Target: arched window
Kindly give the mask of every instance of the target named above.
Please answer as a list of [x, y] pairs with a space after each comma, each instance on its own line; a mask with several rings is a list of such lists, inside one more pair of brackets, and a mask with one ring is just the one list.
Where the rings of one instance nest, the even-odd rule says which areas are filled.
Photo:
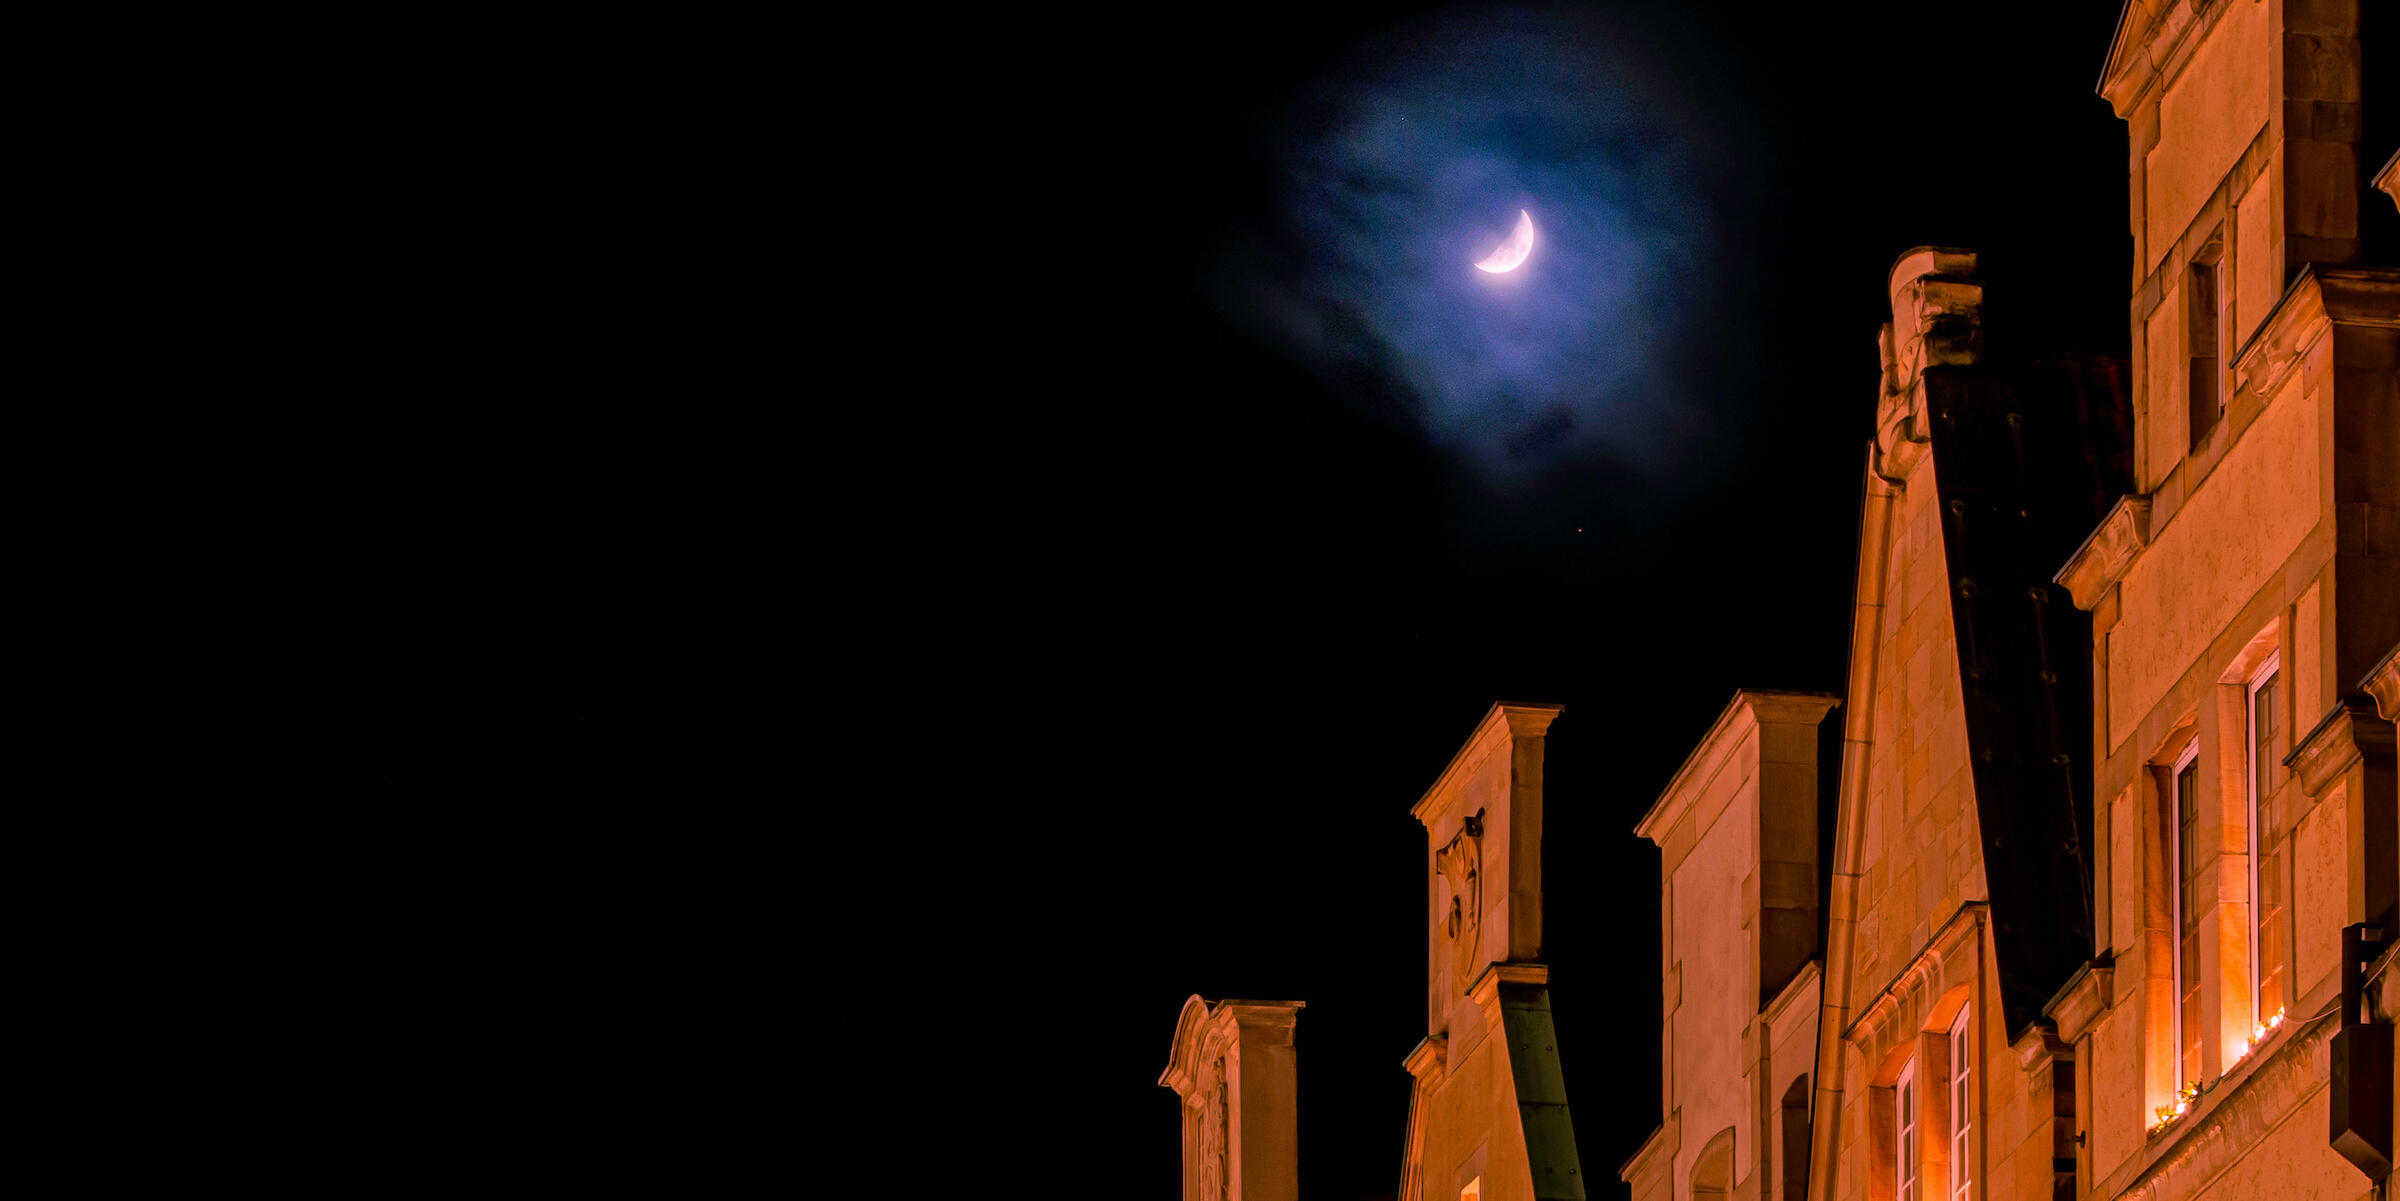
[[1714, 1136], [1695, 1159], [1689, 1178], [1688, 1194], [1693, 1201], [1722, 1201], [1731, 1196], [1734, 1182], [1734, 1130], [1729, 1126]]

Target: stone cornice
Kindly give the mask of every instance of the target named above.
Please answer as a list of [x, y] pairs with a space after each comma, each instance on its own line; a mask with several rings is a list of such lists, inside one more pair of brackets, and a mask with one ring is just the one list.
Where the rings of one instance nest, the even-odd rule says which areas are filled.
[[2037, 1022], [2029, 1024], [2028, 1029], [2013, 1042], [2011, 1047], [2024, 1071], [2033, 1072], [2058, 1060], [2074, 1061], [2076, 1053], [2073, 1044], [2060, 1038], [2049, 1025]]
[[1920, 985], [1930, 982], [1938, 987], [1942, 980], [1945, 961], [1963, 954], [1974, 955], [1980, 947], [1980, 933], [1988, 916], [1989, 902], [1973, 901], [1964, 903], [1930, 938], [1925, 946], [1860, 1010], [1858, 1018], [1843, 1032], [1843, 1038], [1866, 1050], [1879, 1042], [1877, 1035], [1897, 1017], [1915, 1016], [1913, 997], [1921, 993]]
[[2256, 333], [2236, 354], [2234, 365], [2256, 396], [2271, 399], [2286, 377], [2335, 324], [2388, 327], [2400, 326], [2400, 268], [2334, 267], [2309, 263], [2298, 273]]
[[2319, 797], [2329, 783], [2368, 754], [2386, 760], [2393, 756], [2395, 739], [2393, 726], [2379, 717], [2370, 698], [2355, 694], [2342, 698], [2328, 715], [2298, 741], [2283, 763], [2295, 771], [2309, 796]]
[[1804, 996], [1810, 995], [1809, 990], [1812, 986], [1821, 989], [1821, 960], [1812, 957], [1760, 1012], [1760, 1016], [1771, 1027], [1781, 1020], [1786, 1010]]
[[2090, 1031], [2095, 1022], [2114, 1008], [2115, 1000], [2113, 985], [2113, 952], [2103, 952], [2080, 969], [2045, 1006], [2043, 1012], [2056, 1023], [2058, 1037], [2069, 1044], [2077, 1041]]
[[2127, 0], [2096, 92], [2109, 100], [2118, 118], [2129, 119], [2139, 105], [2162, 89], [2192, 57], [2201, 39], [2192, 35], [2205, 23], [2193, 19], [2192, 8], [2206, 7], [2204, 3], [2188, 4], [2183, 0]]
[[1294, 1000], [1247, 1000], [1227, 999], [1216, 1004], [1221, 1020], [1228, 1020], [1245, 1032], [1260, 1031], [1273, 1035], [1279, 1034], [1286, 1043], [1295, 1025], [1298, 1011], [1305, 1008], [1305, 1002]]
[[1496, 962], [1487, 966], [1466, 992], [1477, 1004], [1487, 1004], [1487, 998], [1496, 998], [1498, 988], [1503, 985], [1523, 985], [1542, 986], [1547, 984], [1549, 977], [1547, 964], [1522, 962]]
[[1404, 1060], [1404, 1067], [1415, 1079], [1424, 1080], [1430, 1076], [1435, 1077], [1446, 1071], [1447, 1051], [1447, 1037], [1443, 1035], [1431, 1035], [1421, 1039]]
[[1411, 815], [1428, 824], [1436, 801], [1454, 781], [1502, 739], [1543, 737], [1552, 723], [1563, 711], [1562, 705], [1495, 703], [1434, 783], [1411, 809]]
[[1182, 1006], [1170, 1052], [1170, 1060], [1157, 1083], [1188, 1097], [1198, 1078], [1200, 1065], [1227, 1044], [1237, 1042], [1244, 1030], [1265, 1032], [1267, 1045], [1289, 1045], [1298, 1010], [1305, 1008], [1305, 1002], [1230, 999], [1210, 1004], [1195, 993]]
[[1618, 1173], [1620, 1180], [1630, 1184], [1638, 1176], [1664, 1165], [1662, 1159], [1669, 1164], [1679, 1149], [1679, 1139], [1674, 1119], [1670, 1118], [1654, 1129], [1634, 1155], [1622, 1164]]
[[1840, 701], [1832, 694], [1739, 689], [1671, 779], [1669, 784], [1636, 826], [1634, 833], [1662, 845], [1675, 823], [1722, 762], [1739, 745], [1739, 736], [1761, 722], [1816, 723]]
[[2054, 581], [2067, 589], [2078, 609], [2089, 611], [2120, 581], [2150, 540], [2151, 499], [2143, 494], [2122, 496], [2054, 577]]
[[2372, 669], [2360, 685], [2361, 690], [2374, 698], [2383, 717], [2388, 721], [2400, 721], [2400, 645], [2395, 645], [2376, 668]]

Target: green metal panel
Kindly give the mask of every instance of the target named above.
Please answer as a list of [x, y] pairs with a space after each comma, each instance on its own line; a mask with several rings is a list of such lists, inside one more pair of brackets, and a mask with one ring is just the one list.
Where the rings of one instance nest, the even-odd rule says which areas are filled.
[[1587, 1201], [1557, 1048], [1555, 1028], [1545, 986], [1501, 986], [1502, 1024], [1528, 1152], [1535, 1197], [1543, 1201]]

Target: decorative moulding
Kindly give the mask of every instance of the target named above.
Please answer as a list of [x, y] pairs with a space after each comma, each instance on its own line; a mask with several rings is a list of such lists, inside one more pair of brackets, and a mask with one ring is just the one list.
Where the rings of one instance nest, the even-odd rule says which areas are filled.
[[1679, 1150], [1679, 1110], [1661, 1123], [1644, 1142], [1634, 1155], [1622, 1164], [1618, 1173], [1620, 1180], [1630, 1183], [1654, 1168], [1663, 1168], [1670, 1165]]
[[1434, 784], [1411, 809], [1411, 814], [1423, 822], [1431, 822], [1440, 801], [1455, 782], [1504, 740], [1543, 737], [1551, 724], [1563, 711], [1563, 706], [1503, 703], [1497, 703], [1488, 711], [1466, 743], [1445, 768]]
[[1663, 845], [1670, 831], [1723, 761], [1738, 748], [1742, 736], [1761, 722], [1817, 724], [1840, 700], [1830, 694], [1739, 689], [1672, 778], [1668, 785], [1635, 828], [1636, 835]]
[[2308, 796], [2321, 796], [2327, 785], [2367, 754], [2388, 760], [2394, 753], [2395, 735], [2391, 724], [2380, 719], [2369, 696], [2353, 695], [2342, 698], [2322, 721], [2298, 741], [2284, 761], [2299, 777]]
[[2400, 721], [2400, 644], [2396, 646], [2361, 683], [2361, 689], [2374, 698], [2383, 717], [2389, 721]]
[[1447, 1038], [1443, 1035], [1431, 1035], [1421, 1040], [1404, 1061], [1404, 1067], [1413, 1077], [1424, 1078], [1430, 1073], [1437, 1074], [1446, 1069], [1447, 1049]]
[[1265, 1045], [1289, 1044], [1298, 1011], [1306, 1006], [1303, 1001], [1229, 1000], [1211, 1003], [1195, 994], [1187, 999], [1180, 1013], [1167, 1065], [1157, 1083], [1188, 1097], [1199, 1080], [1201, 1066], [1238, 1039], [1243, 1029], [1266, 1031]]
[[2085, 965], [2046, 1005], [2043, 1012], [2057, 1024], [2057, 1037], [2072, 1044], [2087, 1034], [2098, 1020], [2113, 1009], [2115, 1002], [2113, 986], [2113, 953], [2105, 952]]
[[1920, 1027], [1928, 1003], [1937, 1000], [1947, 990], [1945, 964], [1956, 960], [1971, 969], [1982, 945], [1981, 935], [1990, 906], [1985, 901], [1963, 903], [1902, 970], [1876, 994], [1842, 1036], [1865, 1052], [1887, 1043], [1891, 1034]]
[[2048, 1025], [2035, 1022], [2011, 1045], [2022, 1069], [2028, 1072], [2036, 1071], [2058, 1059], [2072, 1061], [2075, 1057], [2075, 1047], [2063, 1039]]
[[2334, 325], [2400, 327], [2400, 268], [2332, 267], [2309, 263], [2298, 273], [2259, 329], [2236, 354], [2235, 366], [2255, 395], [2270, 401], [2289, 374]]
[[2068, 589], [2077, 608], [2089, 611], [2121, 580], [2151, 538], [2151, 499], [2143, 495], [2122, 496], [2055, 577], [2053, 581]]
[[[2097, 92], [2109, 101], [2119, 119], [2129, 119], [2139, 105], [2155, 97], [2178, 75], [2197, 50], [2202, 38], [2194, 35], [2209, 22], [2196, 19], [2197, 11], [2210, 7], [2208, 0], [2130, 0], [2125, 4]], [[2209, 20], [2221, 15], [2231, 5], [2218, 2]]]
[[1497, 962], [1488, 965], [1468, 990], [1468, 994], [1481, 1003], [1487, 994], [1495, 996], [1500, 985], [1520, 985], [1545, 986], [1550, 978], [1546, 964], [1521, 962]]
[[1982, 359], [1983, 335], [1980, 313], [1984, 288], [1974, 277], [1978, 259], [1973, 250], [1927, 246], [1906, 251], [1893, 266], [1889, 281], [1892, 320], [1883, 327], [1880, 347], [1882, 374], [1875, 429], [1874, 471], [1888, 482], [1903, 483], [1928, 451], [1930, 440], [1923, 376], [1929, 368], [1971, 366]]
[[1761, 1016], [1770, 1027], [1781, 1021], [1788, 1010], [1803, 997], [1815, 997], [1821, 988], [1821, 959], [1810, 958], [1769, 1004], [1761, 1010]]

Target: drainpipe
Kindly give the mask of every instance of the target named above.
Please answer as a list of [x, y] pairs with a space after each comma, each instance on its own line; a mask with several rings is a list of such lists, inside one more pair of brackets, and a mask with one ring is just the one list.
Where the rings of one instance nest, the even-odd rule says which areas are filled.
[[1839, 1119], [1844, 1091], [1842, 1037], [1850, 1019], [1854, 943], [1865, 826], [1864, 803], [1873, 733], [1873, 707], [1888, 560], [1890, 515], [1901, 481], [1881, 474], [1879, 450], [1870, 443], [1864, 491], [1847, 694], [1844, 710], [1844, 743], [1837, 797], [1837, 823], [1830, 889], [1824, 977], [1821, 994], [1807, 1201], [1834, 1201]]

